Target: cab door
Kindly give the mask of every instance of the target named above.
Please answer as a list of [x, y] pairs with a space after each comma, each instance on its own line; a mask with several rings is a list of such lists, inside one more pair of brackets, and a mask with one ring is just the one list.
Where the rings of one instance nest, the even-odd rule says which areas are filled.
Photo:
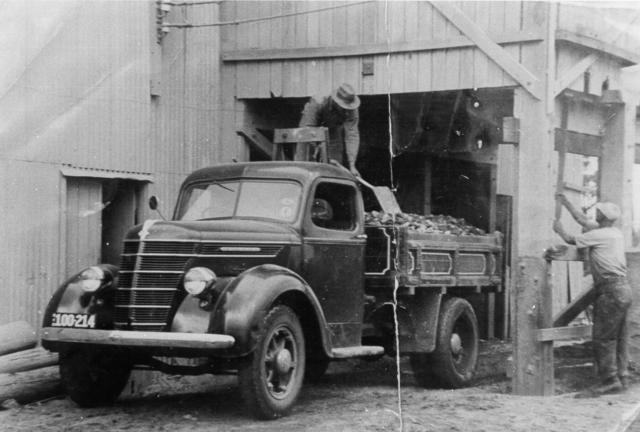
[[359, 190], [353, 182], [342, 180], [321, 178], [316, 181], [308, 200], [303, 225], [303, 276], [312, 288], [322, 306], [325, 317], [330, 327], [333, 347], [340, 347], [360, 345], [364, 307], [364, 257], [365, 243], [362, 201]]

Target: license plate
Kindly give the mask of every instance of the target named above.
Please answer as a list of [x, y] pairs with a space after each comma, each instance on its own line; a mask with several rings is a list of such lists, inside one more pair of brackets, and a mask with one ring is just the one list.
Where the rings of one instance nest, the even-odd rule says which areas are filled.
[[95, 328], [95, 315], [84, 314], [80, 313], [52, 313], [52, 327], [90, 328]]

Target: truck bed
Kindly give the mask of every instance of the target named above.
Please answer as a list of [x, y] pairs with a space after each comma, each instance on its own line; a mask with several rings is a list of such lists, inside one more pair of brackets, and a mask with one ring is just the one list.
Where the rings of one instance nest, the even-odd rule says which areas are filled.
[[405, 228], [390, 226], [368, 226], [364, 229], [368, 237], [365, 258], [367, 286], [394, 286], [396, 278], [402, 287], [493, 287], [500, 289], [502, 277], [502, 237], [500, 233], [481, 235], [450, 235], [434, 233], [422, 233]]

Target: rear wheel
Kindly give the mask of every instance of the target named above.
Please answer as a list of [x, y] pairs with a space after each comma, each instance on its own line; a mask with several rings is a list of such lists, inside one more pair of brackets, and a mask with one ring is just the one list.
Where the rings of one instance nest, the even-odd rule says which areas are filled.
[[112, 403], [118, 396], [125, 386], [131, 371], [131, 365], [123, 356], [101, 350], [92, 350], [82, 349], [60, 354], [60, 374], [63, 387], [74, 402], [83, 407], [92, 407]]
[[254, 351], [239, 368], [238, 378], [241, 391], [244, 400], [251, 413], [260, 419], [272, 419], [287, 414], [293, 406], [301, 390], [304, 376], [305, 362], [305, 346], [303, 332], [298, 318], [291, 308], [281, 305], [275, 307], [266, 315], [261, 324], [257, 345]]
[[428, 354], [415, 354], [411, 356], [411, 363], [416, 379], [420, 385], [427, 386], [439, 385], [448, 388], [460, 388], [470, 384], [475, 373], [477, 362], [479, 346], [479, 334], [477, 320], [472, 307], [466, 300], [459, 298], [449, 298], [442, 304], [439, 316], [438, 331], [435, 352]]

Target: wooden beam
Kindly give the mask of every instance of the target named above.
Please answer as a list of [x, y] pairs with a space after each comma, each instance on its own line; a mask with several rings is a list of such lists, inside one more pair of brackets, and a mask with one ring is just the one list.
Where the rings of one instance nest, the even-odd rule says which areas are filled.
[[[223, 62], [269, 61], [274, 60], [293, 60], [319, 58], [352, 57], [376, 55], [385, 55], [389, 53], [399, 53], [428, 51], [457, 48], [465, 48], [472, 47], [477, 44], [464, 35], [445, 39], [422, 40], [403, 42], [337, 46], [295, 48], [283, 49], [249, 49], [225, 51], [221, 54]], [[544, 38], [539, 34], [528, 31], [519, 31], [490, 35], [496, 43], [505, 45], [540, 42]]]
[[599, 59], [599, 55], [594, 53], [589, 55], [584, 58], [579, 62], [567, 70], [562, 73], [561, 77], [556, 80], [554, 88], [554, 96], [557, 96], [574, 81], [581, 75], [585, 72]]
[[299, 128], [290, 128], [274, 129], [274, 143], [288, 143], [311, 142], [324, 142], [328, 141], [328, 128], [324, 127], [303, 127]]
[[567, 42], [594, 49], [603, 53], [617, 57], [625, 61], [629, 65], [640, 63], [640, 54], [630, 51], [610, 43], [588, 36], [565, 30], [556, 30], [556, 41]]
[[584, 291], [580, 294], [572, 301], [567, 305], [553, 318], [553, 327], [560, 327], [567, 326], [572, 321], [595, 300], [595, 289], [592, 287]]
[[552, 260], [559, 261], [583, 261], [583, 254], [574, 246], [569, 246], [565, 244], [557, 246], [553, 246], [547, 249], [544, 254], [546, 259], [550, 261]]
[[538, 329], [536, 333], [537, 340], [540, 342], [544, 342], [564, 340], [585, 339], [590, 339], [592, 334], [592, 325], [580, 325], [582, 326], [559, 327]]
[[602, 157], [602, 136], [589, 134], [568, 130], [564, 130], [560, 128], [555, 128], [555, 150], [559, 152], [563, 150], [563, 145], [566, 152], [588, 156]]
[[484, 30], [470, 19], [458, 8], [453, 3], [436, 1], [430, 3], [446, 18], [450, 21], [464, 34], [468, 37], [490, 58], [535, 98], [541, 100], [543, 96], [542, 84], [538, 78], [509, 54], [506, 50], [489, 37]]
[[251, 147], [261, 153], [265, 156], [270, 159], [272, 156], [273, 148], [273, 144], [265, 136], [255, 129], [248, 127], [243, 128], [243, 129], [236, 131], [237, 134], [245, 138]]

